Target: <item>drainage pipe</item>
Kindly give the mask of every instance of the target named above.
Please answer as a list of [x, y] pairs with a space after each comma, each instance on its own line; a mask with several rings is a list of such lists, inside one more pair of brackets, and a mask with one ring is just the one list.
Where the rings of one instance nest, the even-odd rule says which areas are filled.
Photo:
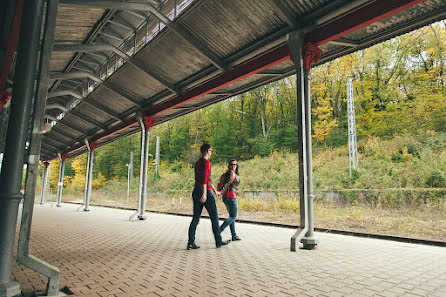
[[313, 210], [314, 194], [313, 189], [312, 166], [312, 150], [311, 127], [311, 109], [310, 86], [309, 71], [304, 70], [304, 83], [305, 105], [305, 125], [306, 133], [305, 131], [306, 145], [306, 162], [307, 170], [306, 168], [307, 180], [307, 190], [306, 201], [308, 230], [305, 235], [305, 236], [301, 241], [305, 249], [312, 249], [318, 244], [318, 240], [314, 236], [314, 214]]
[[290, 250], [295, 252], [298, 248], [298, 244], [308, 231], [308, 210], [307, 195], [308, 191], [307, 176], [307, 160], [306, 147], [307, 136], [306, 138], [305, 103], [304, 72], [303, 71], [303, 32], [299, 31], [296, 31], [289, 34], [288, 42], [291, 56], [295, 64], [296, 68], [297, 107], [298, 115], [298, 144], [299, 166], [300, 219], [300, 226], [294, 235], [292, 236]]

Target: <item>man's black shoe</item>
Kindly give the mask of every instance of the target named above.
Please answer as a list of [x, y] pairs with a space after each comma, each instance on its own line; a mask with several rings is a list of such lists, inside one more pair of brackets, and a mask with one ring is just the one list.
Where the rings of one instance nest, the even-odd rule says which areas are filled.
[[233, 236], [232, 239], [232, 241], [240, 241], [241, 239], [241, 238], [237, 236]]
[[230, 240], [226, 240], [228, 241], [223, 241], [216, 244], [216, 248], [218, 248], [222, 246], [227, 245], [230, 243]]
[[200, 247], [201, 246], [197, 246], [195, 243], [188, 243], [187, 246], [187, 250], [194, 249], [199, 249]]

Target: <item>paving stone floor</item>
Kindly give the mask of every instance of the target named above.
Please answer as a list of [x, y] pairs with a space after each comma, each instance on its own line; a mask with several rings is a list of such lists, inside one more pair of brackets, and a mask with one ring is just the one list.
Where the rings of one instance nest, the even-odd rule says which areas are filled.
[[[247, 224], [236, 224], [237, 232], [242, 240], [217, 249], [213, 240], [210, 221], [202, 218], [197, 230], [197, 243], [202, 247], [197, 250], [186, 250], [187, 232], [191, 218], [149, 213], [146, 221], [128, 222], [131, 211], [96, 207], [91, 207], [91, 212], [76, 212], [78, 205], [64, 204], [60, 209], [49, 204], [41, 205], [35, 204], [30, 252], [61, 269], [61, 288], [66, 286], [77, 296], [333, 296], [446, 296], [446, 248], [321, 233], [316, 233], [321, 242], [316, 250], [300, 250], [295, 253], [289, 251], [290, 238], [296, 230]], [[24, 295], [45, 289], [47, 279], [13, 262], [12, 276], [20, 282]], [[224, 230], [223, 239], [230, 239], [229, 230]]]

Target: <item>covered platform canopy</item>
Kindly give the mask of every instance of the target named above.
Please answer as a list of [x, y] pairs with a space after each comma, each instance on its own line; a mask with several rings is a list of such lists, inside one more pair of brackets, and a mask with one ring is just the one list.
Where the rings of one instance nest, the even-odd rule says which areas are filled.
[[[141, 131], [141, 165], [138, 219], [144, 219], [147, 173], [148, 132], [151, 127], [292, 74], [296, 74], [297, 84], [300, 205], [300, 228], [291, 239], [291, 250], [296, 251], [298, 241], [307, 249], [317, 245], [312, 218], [313, 206], [310, 91], [309, 78], [311, 66], [317, 65], [429, 24], [446, 18], [446, 1], [442, 0], [232, 0], [133, 0], [129, 1], [107, 0], [7, 0], [1, 15], [2, 69], [0, 80], [0, 152], [5, 152], [0, 175], [0, 297], [17, 295], [21, 286], [10, 278], [18, 208], [23, 197], [23, 209], [16, 261], [48, 277], [47, 293], [55, 295], [59, 288], [59, 270], [29, 254], [29, 239], [39, 161], [50, 161], [58, 156], [63, 161], [59, 175], [59, 189], [62, 189], [63, 166], [65, 159], [88, 152], [84, 210], [88, 210], [94, 152], [95, 148], [125, 136]], [[23, 166], [28, 164], [24, 196], [20, 193]], [[12, 89], [11, 109], [7, 106]], [[15, 58], [16, 45], [20, 33], [20, 40]]]
[[302, 1], [258, 0], [254, 1], [236, 0], [221, 1], [215, 0], [102, 1], [60, 0], [55, 24], [54, 51], [51, 59], [46, 118], [53, 122], [51, 130], [43, 135], [40, 160], [56, 159], [58, 153], [74, 156], [87, 152], [84, 138], [101, 145], [139, 131], [135, 111], [145, 111], [147, 115], [155, 115], [156, 125], [273, 81], [295, 73], [294, 63], [290, 59], [287, 34], [296, 30], [303, 30], [306, 41], [318, 46], [323, 52], [318, 64], [325, 62], [437, 21], [446, 18], [446, 2], [441, 0], [357, 0], [353, 1], [333, 0], [308, 0]]

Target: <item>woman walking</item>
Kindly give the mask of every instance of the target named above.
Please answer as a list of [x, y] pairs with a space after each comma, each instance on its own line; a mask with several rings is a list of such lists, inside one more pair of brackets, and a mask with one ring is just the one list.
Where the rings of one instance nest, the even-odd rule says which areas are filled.
[[237, 205], [238, 185], [240, 184], [240, 180], [237, 161], [235, 159], [231, 159], [228, 164], [228, 169], [225, 175], [223, 184], [221, 189], [221, 193], [223, 197], [223, 201], [225, 204], [229, 214], [229, 217], [225, 221], [220, 227], [221, 233], [228, 225], [231, 231], [232, 237], [232, 241], [237, 241], [242, 239], [237, 236], [235, 229], [235, 221], [237, 214]]

